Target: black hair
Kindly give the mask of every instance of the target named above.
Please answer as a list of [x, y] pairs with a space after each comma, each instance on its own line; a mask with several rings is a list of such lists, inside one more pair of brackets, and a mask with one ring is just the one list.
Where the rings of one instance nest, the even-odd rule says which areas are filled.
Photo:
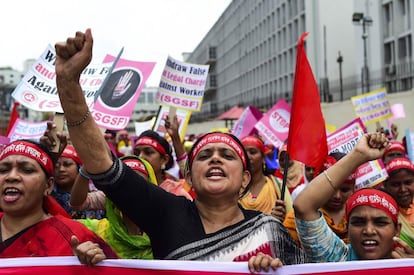
[[346, 157], [346, 154], [342, 152], [333, 152], [328, 155], [332, 157], [337, 161], [338, 161], [344, 157], [345, 155]]
[[167, 153], [169, 157], [169, 159], [166, 165], [165, 170], [167, 170], [173, 167], [174, 163], [172, 152], [172, 149], [170, 145], [166, 139], [159, 135], [156, 131], [151, 130], [147, 130], [143, 132], [142, 132], [137, 139], [137, 140], [143, 137], [148, 137], [153, 139], [160, 143], [161, 145]]
[[[251, 166], [250, 161], [248, 157], [247, 152], [244, 147], [240, 140], [234, 135], [230, 133], [215, 132], [211, 132], [211, 133], [204, 134], [198, 138], [197, 139], [190, 150], [188, 154], [188, 157], [186, 163], [186, 170], [187, 172], [191, 172], [191, 167], [192, 161], [191, 156], [198, 143], [202, 140], [203, 140], [206, 135], [218, 133], [222, 134], [227, 135], [231, 138], [237, 143], [239, 144], [245, 156], [246, 164], [246, 170], [247, 170], [251, 173]], [[248, 184], [241, 194], [240, 193], [240, 198], [244, 196], [248, 191], [251, 185], [252, 181], [252, 176]]]
[[108, 129], [104, 132], [107, 134], [110, 134], [112, 138], [115, 138], [117, 134], [117, 131]]

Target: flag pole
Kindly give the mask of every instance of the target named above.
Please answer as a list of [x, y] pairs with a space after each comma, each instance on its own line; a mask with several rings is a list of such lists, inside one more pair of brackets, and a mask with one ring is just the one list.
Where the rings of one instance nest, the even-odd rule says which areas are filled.
[[281, 194], [281, 200], [284, 200], [286, 190], [287, 182], [287, 177], [289, 165], [290, 157], [289, 159], [289, 154], [286, 150], [286, 154], [284, 166], [283, 178]]

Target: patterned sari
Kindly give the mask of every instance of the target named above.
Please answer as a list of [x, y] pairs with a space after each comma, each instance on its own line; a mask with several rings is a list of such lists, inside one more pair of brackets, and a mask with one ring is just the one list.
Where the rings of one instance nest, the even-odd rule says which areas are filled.
[[99, 220], [95, 219], [84, 219], [78, 220], [105, 240], [116, 252], [121, 258], [128, 259], [153, 259], [152, 248], [149, 238], [145, 233], [142, 235], [129, 235], [127, 229], [123, 222], [121, 210], [120, 212], [109, 199], [106, 199], [106, 208], [107, 218]]
[[252, 218], [241, 222], [230, 227], [212, 234], [208, 234], [205, 238], [185, 245], [170, 253], [165, 259], [190, 260], [217, 261], [247, 261], [252, 255], [256, 255], [260, 252], [282, 259], [284, 265], [305, 263], [305, 253], [296, 244], [287, 231], [278, 220], [269, 215], [264, 214], [260, 214]]

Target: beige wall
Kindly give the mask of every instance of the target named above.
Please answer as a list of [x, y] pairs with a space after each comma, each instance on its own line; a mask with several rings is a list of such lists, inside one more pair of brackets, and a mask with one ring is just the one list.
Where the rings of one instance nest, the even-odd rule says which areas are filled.
[[[394, 123], [398, 125], [400, 134], [398, 138], [400, 141], [407, 127], [411, 130], [414, 130], [414, 89], [413, 91], [390, 94], [387, 95], [389, 101], [391, 105], [398, 103], [403, 103], [406, 117], [401, 119], [397, 119]], [[337, 103], [323, 104], [322, 107], [326, 124], [333, 124], [338, 128], [343, 126], [355, 118], [355, 113], [350, 100], [341, 103]], [[367, 126], [369, 132], [375, 131], [376, 127], [375, 123]], [[381, 124], [382, 126], [386, 127], [386, 121], [382, 121]]]
[[[322, 103], [322, 109], [326, 123], [333, 125], [339, 128], [345, 125], [349, 122], [355, 119], [355, 113], [350, 100], [342, 102], [328, 103]], [[402, 119], [398, 119], [395, 123], [398, 125], [400, 134], [398, 138], [400, 141], [407, 127], [412, 131], [414, 130], [414, 90], [410, 91], [392, 94], [387, 95], [391, 105], [398, 103], [402, 103], [404, 106], [406, 117]], [[208, 132], [212, 129], [225, 127], [225, 121], [209, 121], [207, 122], [194, 124], [190, 124], [187, 129], [188, 134], [192, 133], [196, 134]], [[369, 132], [375, 131], [377, 125], [373, 124], [367, 126]], [[381, 124], [386, 127], [385, 120]]]

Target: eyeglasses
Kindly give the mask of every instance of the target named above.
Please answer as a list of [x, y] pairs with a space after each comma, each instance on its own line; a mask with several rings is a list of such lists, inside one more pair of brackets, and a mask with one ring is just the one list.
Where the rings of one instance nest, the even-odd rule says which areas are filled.
[[76, 164], [76, 163], [68, 161], [62, 161], [64, 162], [59, 163], [61, 162], [57, 162], [55, 165], [55, 169], [56, 167], [57, 169], [61, 167], [62, 166], [66, 168], [70, 167], [71, 166]]

